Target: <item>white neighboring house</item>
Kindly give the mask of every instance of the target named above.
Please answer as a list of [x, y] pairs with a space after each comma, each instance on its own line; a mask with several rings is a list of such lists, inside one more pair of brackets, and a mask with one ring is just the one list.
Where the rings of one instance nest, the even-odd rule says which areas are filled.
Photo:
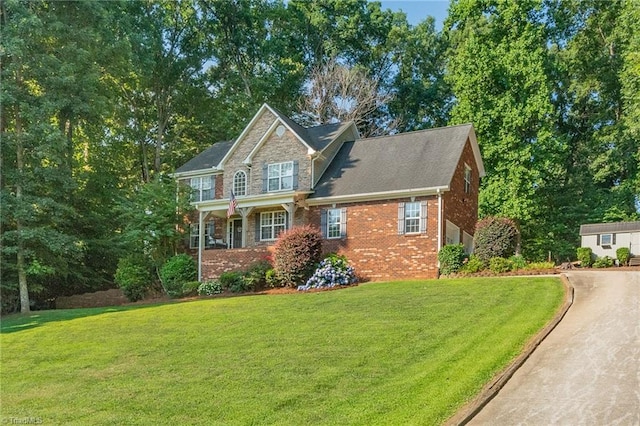
[[598, 257], [608, 256], [614, 259], [616, 258], [616, 251], [618, 248], [625, 247], [629, 248], [632, 256], [640, 256], [640, 222], [618, 222], [616, 223], [605, 223], [581, 225], [580, 229], [581, 243], [581, 247], [590, 247], [595, 255]]

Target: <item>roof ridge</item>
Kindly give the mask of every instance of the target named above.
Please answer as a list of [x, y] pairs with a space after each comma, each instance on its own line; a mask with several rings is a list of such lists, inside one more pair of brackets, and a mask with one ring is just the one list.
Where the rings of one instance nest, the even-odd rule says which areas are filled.
[[410, 131], [387, 135], [382, 135], [364, 138], [358, 139], [361, 141], [384, 138], [396, 137], [405, 135], [409, 135], [419, 133], [425, 133], [434, 131], [452, 129], [458, 127], [473, 126], [473, 123], [466, 123], [462, 124], [447, 126], [442, 126], [433, 128], [425, 129], [414, 130]]

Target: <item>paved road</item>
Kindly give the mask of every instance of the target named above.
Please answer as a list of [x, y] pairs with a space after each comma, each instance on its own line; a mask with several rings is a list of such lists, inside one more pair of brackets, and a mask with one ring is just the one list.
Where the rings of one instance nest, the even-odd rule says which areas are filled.
[[568, 273], [569, 279], [575, 288], [574, 303], [564, 318], [497, 395], [469, 424], [480, 425], [640, 425], [640, 272], [582, 271]]

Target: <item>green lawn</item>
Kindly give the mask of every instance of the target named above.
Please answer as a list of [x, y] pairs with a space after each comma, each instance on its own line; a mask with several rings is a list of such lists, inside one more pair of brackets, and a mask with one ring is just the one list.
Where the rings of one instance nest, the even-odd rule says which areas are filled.
[[315, 424], [438, 424], [448, 418], [523, 349], [524, 343], [550, 320], [562, 302], [563, 288], [558, 278], [480, 278], [476, 279], [371, 283], [338, 291], [204, 300], [149, 306], [36, 312], [32, 315], [7, 317], [2, 322], [1, 349], [1, 419], [35, 417], [47, 424], [201, 424], [206, 425]]

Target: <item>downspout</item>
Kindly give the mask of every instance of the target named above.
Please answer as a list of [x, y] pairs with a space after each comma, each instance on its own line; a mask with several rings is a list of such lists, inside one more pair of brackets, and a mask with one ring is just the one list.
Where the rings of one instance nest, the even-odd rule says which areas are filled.
[[[442, 246], [442, 197], [441, 190], [439, 189], [437, 190], [438, 198], [438, 225], [437, 243], [438, 245], [437, 250], [438, 254]], [[439, 259], [437, 263], [438, 270], [438, 274], [439, 276], [440, 261], [439, 263]]]

